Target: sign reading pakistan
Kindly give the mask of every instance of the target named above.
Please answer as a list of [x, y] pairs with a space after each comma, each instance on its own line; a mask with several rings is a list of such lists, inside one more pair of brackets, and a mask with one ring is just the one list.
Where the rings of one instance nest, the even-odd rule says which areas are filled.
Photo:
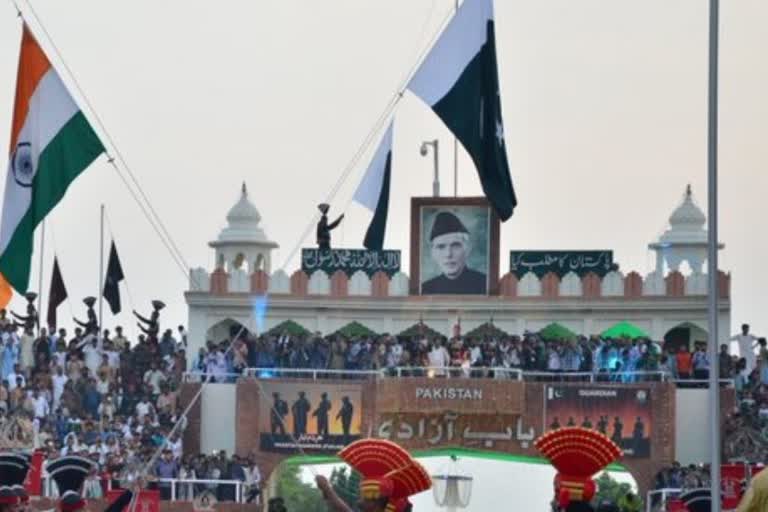
[[510, 251], [510, 272], [520, 278], [530, 271], [540, 278], [548, 273], [552, 272], [562, 277], [570, 272], [574, 272], [581, 277], [591, 272], [602, 277], [616, 268], [613, 261], [613, 252], [608, 250], [601, 251]]
[[309, 276], [318, 271], [323, 271], [330, 276], [340, 270], [346, 273], [349, 278], [356, 272], [361, 270], [370, 277], [380, 271], [391, 277], [400, 271], [401, 265], [401, 252], [397, 250], [376, 251], [372, 250], [324, 249], [316, 249], [304, 248], [302, 252], [302, 271]]

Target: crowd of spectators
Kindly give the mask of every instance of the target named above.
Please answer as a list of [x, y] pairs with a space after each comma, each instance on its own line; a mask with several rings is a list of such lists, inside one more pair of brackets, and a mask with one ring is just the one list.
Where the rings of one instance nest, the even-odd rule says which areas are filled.
[[[87, 489], [90, 497], [98, 497], [108, 479], [135, 477], [162, 448], [162, 456], [151, 464], [151, 471], [157, 478], [231, 480], [242, 481], [245, 495], [257, 495], [260, 477], [252, 458], [227, 457], [225, 453], [190, 455], [183, 451], [179, 432], [171, 435], [172, 428], [180, 419], [179, 388], [187, 371], [187, 335], [182, 325], [159, 336], [140, 334], [133, 344], [118, 326], [113, 334], [105, 329], [100, 338], [76, 328], [71, 336], [64, 328], [52, 333], [21, 327], [0, 310], [0, 433], [5, 443], [33, 444], [46, 452], [48, 458], [73, 454], [91, 457], [99, 465]], [[417, 334], [408, 336], [372, 335], [336, 336], [275, 334], [233, 336], [235, 340], [210, 341], [198, 353], [190, 370], [223, 382], [248, 368], [281, 368], [323, 370], [378, 370], [391, 374], [442, 376], [503, 377], [499, 369], [558, 374], [583, 373], [625, 382], [635, 379], [633, 372], [660, 372], [676, 379], [706, 379], [710, 369], [705, 343], [695, 343], [692, 351], [684, 344], [675, 349], [647, 339], [609, 339], [596, 336], [546, 340], [538, 333], [527, 332], [522, 336], [495, 334], [450, 337]], [[734, 380], [739, 404], [724, 425], [724, 458], [764, 462], [768, 456], [768, 347], [764, 338], [752, 336], [744, 325], [741, 332], [721, 347], [719, 359], [721, 377]], [[706, 469], [676, 465], [658, 474], [657, 487], [685, 487], [706, 482]], [[190, 499], [216, 484], [181, 484], [173, 490], [178, 497]], [[234, 486], [219, 486], [215, 491], [220, 499], [234, 499]], [[171, 492], [169, 484], [159, 482], [162, 496], [168, 498]]]
[[[231, 480], [243, 482], [244, 496], [258, 489], [260, 477], [253, 460], [226, 456], [224, 452], [211, 455], [189, 455], [182, 450], [181, 429], [171, 432], [181, 415], [178, 393], [186, 367], [187, 336], [183, 327], [165, 330], [161, 336], [141, 335], [132, 343], [118, 326], [114, 334], [105, 329], [101, 338], [77, 327], [71, 335], [63, 328], [51, 334], [44, 327], [37, 334], [30, 328], [14, 323], [3, 310], [0, 314], [0, 440], [6, 447], [34, 447], [44, 451], [47, 459], [70, 454], [91, 458], [98, 468], [87, 481], [85, 492], [89, 498], [102, 497], [110, 480], [130, 480], [146, 469], [156, 478]], [[213, 490], [219, 499], [235, 500], [235, 489], [233, 485], [183, 484], [174, 490], [181, 497], [190, 498], [206, 490]], [[171, 496], [170, 484], [159, 481], [158, 486], [164, 499]], [[152, 458], [161, 449], [162, 456]]]
[[[749, 325], [744, 324], [741, 328], [741, 332], [730, 339], [730, 344], [721, 344], [719, 360], [721, 376], [733, 379], [737, 399], [735, 408], [725, 419], [722, 435], [722, 458], [725, 463], [765, 464], [768, 459], [768, 349], [765, 338], [751, 335]], [[676, 463], [656, 474], [655, 489], [687, 489], [699, 487], [706, 487], [710, 485], [710, 474], [708, 465], [704, 464], [684, 466]], [[660, 506], [660, 496], [655, 504]]]
[[[242, 336], [235, 341], [231, 352], [227, 353], [230, 340], [209, 341], [193, 360], [191, 372], [210, 376], [215, 381], [225, 381], [249, 368], [270, 369], [355, 371], [370, 370], [393, 374], [443, 376], [503, 377], [512, 375], [516, 369], [534, 376], [542, 374], [594, 374], [598, 380], [632, 382], [645, 373], [647, 378], [658, 380], [662, 376], [677, 380], [706, 380], [709, 375], [710, 362], [705, 342], [695, 342], [691, 350], [685, 343], [666, 348], [663, 343], [641, 338], [610, 339], [597, 336], [575, 336], [569, 339], [544, 339], [539, 333], [527, 332], [522, 336], [497, 335], [448, 337], [437, 335], [412, 336], [366, 335], [347, 337], [339, 335], [323, 336], [318, 333], [307, 335], [269, 334], [258, 337]], [[747, 360], [730, 352], [728, 345], [723, 345], [720, 361], [720, 377], [726, 379], [747, 377]]]

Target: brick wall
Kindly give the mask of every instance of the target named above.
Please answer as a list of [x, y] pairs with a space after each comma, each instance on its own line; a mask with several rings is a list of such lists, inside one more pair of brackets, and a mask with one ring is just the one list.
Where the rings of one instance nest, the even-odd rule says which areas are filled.
[[[527, 434], [532, 428], [536, 438], [545, 431], [545, 383], [484, 379], [432, 379], [406, 378], [358, 381], [328, 379], [320, 381], [323, 385], [360, 386], [362, 395], [361, 434], [373, 436], [387, 435], [408, 449], [424, 449], [462, 447], [527, 456], [538, 456], [532, 442], [517, 437], [519, 430]], [[652, 486], [656, 473], [675, 459], [675, 385], [666, 383], [645, 383], [636, 385], [622, 385], [626, 388], [651, 389], [651, 456], [647, 458], [624, 458], [621, 462], [632, 474], [643, 493]], [[265, 478], [289, 455], [259, 451], [259, 405], [263, 395], [258, 382], [252, 379], [243, 379], [237, 383], [236, 452], [242, 455], [254, 455]], [[192, 452], [200, 447], [200, 408], [193, 407], [185, 437], [185, 447]], [[461, 434], [466, 431], [505, 432], [507, 428], [513, 429], [513, 438], [493, 441], [492, 445], [466, 438]], [[723, 413], [732, 411], [735, 401], [733, 390], [723, 390], [721, 397]], [[200, 384], [186, 384], [182, 390], [182, 398], [193, 396]], [[291, 383], [310, 387], [318, 382], [310, 380], [291, 379]], [[558, 384], [558, 386], [585, 386], [589, 384]], [[443, 434], [437, 436], [439, 424]], [[423, 390], [417, 397], [417, 387]]]

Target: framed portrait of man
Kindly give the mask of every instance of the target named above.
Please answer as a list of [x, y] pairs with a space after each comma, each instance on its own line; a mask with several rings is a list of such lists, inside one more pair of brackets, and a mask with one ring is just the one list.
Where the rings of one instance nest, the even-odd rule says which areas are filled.
[[411, 293], [418, 295], [498, 295], [499, 251], [499, 237], [500, 221], [486, 198], [449, 198], [429, 197], [412, 199], [411, 216]]

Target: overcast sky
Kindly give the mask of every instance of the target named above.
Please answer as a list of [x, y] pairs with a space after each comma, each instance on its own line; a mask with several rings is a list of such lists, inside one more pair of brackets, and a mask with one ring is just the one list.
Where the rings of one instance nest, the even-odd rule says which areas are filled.
[[[213, 254], [206, 244], [216, 236], [245, 179], [268, 233], [281, 247], [274, 260], [276, 269], [288, 259], [319, 202], [325, 198], [423, 47], [452, 8], [455, 0], [293, 0], [242, 2], [35, 0], [34, 6], [191, 267], [213, 268]], [[680, 201], [686, 184], [691, 183], [700, 205], [706, 206], [706, 118], [707, 2], [703, 0], [501, 0], [496, 2], [498, 49], [507, 146], [520, 206], [502, 229], [502, 269], [507, 268], [509, 249], [612, 249], [623, 270], [651, 271], [655, 264], [646, 246], [664, 230], [669, 214]], [[733, 272], [733, 329], [744, 320], [766, 333], [764, 290], [768, 287], [766, 220], [761, 206], [768, 183], [768, 60], [768, 3], [763, 0], [723, 1], [720, 176], [722, 268]], [[183, 293], [188, 283], [103, 157], [80, 177], [50, 218], [46, 250], [46, 296], [54, 245], [73, 302], [60, 308], [60, 317], [85, 316], [80, 298], [98, 292], [98, 207], [105, 202], [127, 278], [126, 305], [147, 312], [152, 297], [170, 303], [163, 320], [187, 323]], [[452, 139], [437, 118], [416, 98], [407, 94], [397, 110], [388, 247], [407, 250], [410, 196], [431, 194], [432, 161], [418, 152], [421, 141], [439, 137], [443, 192], [452, 193]], [[0, 4], [0, 141], [8, 141], [21, 27], [10, 2]], [[359, 247], [370, 215], [349, 201], [367, 163], [365, 155], [332, 203], [332, 214], [346, 211], [347, 218], [333, 240], [336, 246]], [[459, 194], [480, 195], [479, 181], [465, 154], [460, 155]], [[299, 265], [296, 257], [286, 263], [289, 274]], [[115, 321], [133, 325], [125, 314]]]

